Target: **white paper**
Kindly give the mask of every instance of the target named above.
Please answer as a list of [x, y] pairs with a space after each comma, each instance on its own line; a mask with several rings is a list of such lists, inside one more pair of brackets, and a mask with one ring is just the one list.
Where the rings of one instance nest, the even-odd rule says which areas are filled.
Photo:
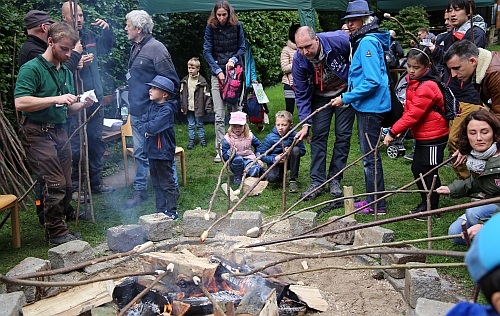
[[80, 95], [80, 99], [82, 102], [88, 98], [95, 102], [98, 102], [98, 100], [95, 94], [95, 91], [93, 90], [89, 90]]
[[258, 83], [260, 84], [252, 84], [253, 87], [255, 92], [256, 96], [257, 99], [260, 104], [267, 103], [269, 103], [269, 100], [267, 96], [264, 91], [262, 84]]
[[104, 124], [104, 126], [109, 128], [114, 127], [119, 127], [123, 125], [123, 121], [121, 120], [116, 119], [112, 119], [104, 118], [103, 126]]

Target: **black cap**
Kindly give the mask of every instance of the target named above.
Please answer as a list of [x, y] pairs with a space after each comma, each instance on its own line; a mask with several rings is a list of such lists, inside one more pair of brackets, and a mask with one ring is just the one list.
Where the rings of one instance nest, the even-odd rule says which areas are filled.
[[24, 17], [24, 23], [27, 29], [31, 29], [39, 25], [46, 23], [55, 23], [55, 21], [44, 11], [34, 10], [30, 10]]

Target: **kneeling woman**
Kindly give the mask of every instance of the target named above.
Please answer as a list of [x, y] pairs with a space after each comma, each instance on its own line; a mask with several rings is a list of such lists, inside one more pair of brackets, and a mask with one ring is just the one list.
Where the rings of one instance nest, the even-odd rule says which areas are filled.
[[[455, 180], [450, 186], [442, 186], [437, 189], [437, 193], [443, 195], [449, 195], [455, 198], [465, 197], [473, 194], [484, 193], [486, 198], [491, 198], [496, 196], [500, 196], [500, 187], [498, 182], [500, 178], [500, 150], [497, 146], [500, 142], [500, 122], [497, 117], [488, 111], [482, 110], [478, 110], [469, 114], [462, 123], [458, 137], [458, 148], [461, 155], [466, 155], [467, 159], [466, 165], [471, 172], [471, 177], [464, 180]], [[498, 204], [488, 204], [486, 205], [466, 209], [466, 213], [456, 220], [449, 228], [449, 234], [461, 234], [461, 222], [466, 220], [469, 237], [473, 238], [481, 228], [485, 220], [489, 219], [492, 215], [500, 210]], [[465, 241], [461, 238], [455, 238], [452, 242], [465, 245]]]

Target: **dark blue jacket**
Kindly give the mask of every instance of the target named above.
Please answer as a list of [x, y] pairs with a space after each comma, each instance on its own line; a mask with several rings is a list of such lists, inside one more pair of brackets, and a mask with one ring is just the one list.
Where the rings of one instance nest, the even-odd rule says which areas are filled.
[[128, 79], [129, 91], [128, 100], [130, 104], [130, 114], [134, 116], [142, 116], [147, 110], [150, 103], [149, 94], [149, 86], [145, 84], [151, 82], [156, 75], [161, 75], [171, 80], [174, 84], [175, 92], [176, 95], [180, 86], [180, 81], [169, 53], [166, 47], [160, 42], [153, 38], [151, 34], [147, 34], [138, 44], [134, 43], [128, 65], [130, 78]]
[[[267, 135], [261, 145], [257, 150], [259, 153], [264, 154], [268, 150], [282, 138], [274, 126], [272, 132]], [[273, 164], [275, 161], [275, 157], [283, 152], [283, 148], [281, 144], [274, 148], [272, 152], [261, 158], [261, 160], [269, 165]], [[293, 142], [296, 132], [292, 132], [284, 141], [284, 147], [290, 147]], [[295, 146], [299, 148], [300, 152], [300, 156], [304, 156], [306, 152], [306, 149], [303, 142], [298, 142]]]
[[98, 35], [94, 32], [84, 27], [82, 29], [79, 33], [83, 49], [83, 54], [90, 53], [94, 54], [94, 60], [87, 66], [83, 67], [80, 71], [80, 76], [83, 81], [85, 91], [94, 89], [97, 97], [100, 101], [103, 95], [103, 89], [97, 61], [98, 54], [106, 54], [110, 52], [112, 48], [114, 39], [113, 32], [110, 25], [108, 29], [103, 29], [101, 35]]
[[[235, 27], [227, 24], [223, 26], [219, 26], [215, 29], [207, 25], [204, 36], [203, 54], [210, 67], [211, 74], [216, 75], [223, 71], [221, 67], [225, 66], [229, 59], [232, 59], [236, 64], [238, 60], [244, 57], [246, 49], [245, 48], [245, 42], [243, 29], [241, 24], [239, 21]], [[243, 68], [246, 65], [242, 65]]]
[[148, 108], [147, 113], [143, 118], [144, 119], [143, 124], [145, 133], [149, 134], [153, 134], [153, 136], [146, 136], [144, 150], [146, 156], [151, 159], [164, 160], [173, 160], [175, 155], [175, 150], [176, 146], [174, 124], [174, 118], [177, 113], [177, 101], [173, 100], [169, 100], [164, 103], [158, 104], [152, 101]]
[[[299, 117], [301, 121], [312, 113], [312, 102], [314, 86], [314, 76], [315, 72], [313, 64], [297, 50], [294, 56], [292, 70], [292, 74], [295, 93], [295, 100], [297, 105]], [[327, 57], [327, 65], [339, 78], [346, 82], [348, 81], [349, 63], [350, 49], [349, 36], [343, 31], [335, 31], [333, 32], [326, 32], [317, 34], [324, 52]]]

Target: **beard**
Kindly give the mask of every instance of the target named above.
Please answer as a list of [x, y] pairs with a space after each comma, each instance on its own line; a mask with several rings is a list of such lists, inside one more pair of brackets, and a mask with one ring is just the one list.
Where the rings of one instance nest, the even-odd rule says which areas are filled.
[[61, 63], [65, 63], [67, 61], [68, 57], [64, 54], [58, 53], [54, 45], [52, 48], [52, 53], [53, 57], [57, 62]]

